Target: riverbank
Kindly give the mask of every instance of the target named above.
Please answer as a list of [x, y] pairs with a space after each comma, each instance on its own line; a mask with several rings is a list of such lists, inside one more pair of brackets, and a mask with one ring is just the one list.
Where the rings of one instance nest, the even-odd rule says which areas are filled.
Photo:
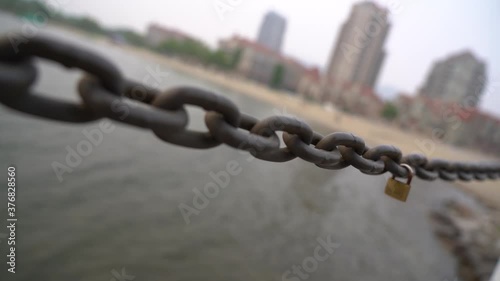
[[[220, 86], [229, 90], [244, 94], [276, 106], [277, 111], [296, 115], [306, 120], [314, 122], [334, 131], [342, 131], [351, 132], [361, 137], [371, 146], [386, 144], [391, 144], [400, 148], [404, 154], [413, 153], [422, 153], [431, 158], [439, 158], [456, 161], [489, 161], [498, 159], [481, 153], [451, 146], [434, 140], [427, 136], [420, 135], [414, 132], [405, 131], [377, 120], [371, 120], [339, 111], [325, 109], [322, 105], [305, 100], [299, 96], [294, 96], [284, 92], [274, 90], [262, 85], [233, 74], [225, 73], [185, 63], [179, 60], [155, 53], [148, 50], [126, 45], [118, 46], [103, 38], [92, 38], [111, 48], [120, 48], [136, 56], [167, 65], [174, 70]], [[484, 182], [456, 182], [456, 186], [462, 189], [483, 202], [488, 206], [500, 209], [500, 185], [498, 181], [486, 181]], [[66, 27], [56, 26], [56, 28], [87, 35], [80, 31]]]

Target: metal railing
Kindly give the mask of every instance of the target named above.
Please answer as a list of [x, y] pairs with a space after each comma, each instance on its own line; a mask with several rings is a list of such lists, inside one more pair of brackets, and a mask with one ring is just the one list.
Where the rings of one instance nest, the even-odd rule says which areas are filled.
[[[479, 163], [453, 162], [437, 159], [430, 160], [420, 154], [411, 154], [403, 156], [401, 150], [389, 144], [368, 148], [363, 139], [350, 133], [337, 132], [324, 136], [317, 133], [306, 123], [296, 118], [281, 116], [274, 116], [261, 120], [242, 113], [235, 104], [223, 96], [197, 88], [187, 87], [176, 88], [163, 92], [151, 88], [125, 79], [117, 68], [105, 58], [82, 48], [49, 38], [37, 36], [21, 44], [15, 49], [7, 37], [0, 38], [0, 102], [6, 106], [21, 112], [58, 121], [80, 123], [93, 121], [102, 118], [107, 118], [138, 127], [152, 130], [157, 137], [169, 143], [191, 148], [206, 149], [225, 144], [234, 148], [247, 151], [259, 159], [275, 162], [286, 162], [298, 157], [321, 168], [335, 170], [353, 166], [365, 174], [378, 175], [389, 172], [398, 177], [410, 177], [410, 170], [400, 165], [409, 164], [420, 179], [433, 180], [440, 178], [446, 180], [475, 180], [500, 179], [500, 163]], [[34, 92], [32, 88], [38, 73], [32, 60], [38, 57], [57, 62], [69, 68], [78, 68], [87, 73], [79, 82], [78, 89], [82, 102], [77, 104], [47, 97]], [[184, 105], [195, 105], [204, 109], [207, 132], [199, 132], [187, 130], [189, 117]], [[150, 106], [146, 107], [130, 107], [127, 99], [137, 101]], [[282, 139], [287, 147], [280, 147], [280, 138], [276, 131], [283, 131]]]

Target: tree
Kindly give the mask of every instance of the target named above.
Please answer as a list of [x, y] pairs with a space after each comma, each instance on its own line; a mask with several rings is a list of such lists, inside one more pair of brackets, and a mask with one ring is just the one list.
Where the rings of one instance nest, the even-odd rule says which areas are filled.
[[168, 40], [159, 44], [155, 49], [159, 52], [169, 54], [176, 54], [180, 52], [181, 50], [180, 42], [179, 42], [176, 40]]
[[230, 60], [225, 52], [224, 52], [220, 50], [213, 52], [210, 56], [210, 63], [220, 68], [225, 69], [229, 69], [230, 67]]
[[398, 110], [396, 106], [392, 103], [389, 102], [385, 103], [385, 104], [381, 114], [383, 118], [389, 121], [391, 121], [397, 118], [398, 114]]
[[201, 43], [197, 41], [188, 39], [184, 40], [179, 40], [171, 39], [159, 44], [156, 49], [157, 51], [168, 54], [194, 58], [202, 62], [206, 63], [210, 61], [212, 55], [211, 51], [208, 47]]
[[0, 0], [0, 9], [12, 12], [20, 16], [28, 16], [38, 12], [42, 12], [46, 14], [48, 13], [48, 8], [43, 2], [39, 1], [30, 1], [8, 0]]
[[274, 69], [273, 72], [272, 79], [271, 77], [270, 85], [271, 87], [276, 89], [281, 88], [282, 85], [285, 72], [284, 66], [280, 64], [277, 64]]
[[132, 30], [126, 29], [119, 29], [115, 30], [110, 33], [122, 35], [126, 42], [132, 45], [140, 47], [144, 47], [147, 46], [145, 37], [144, 36]]
[[88, 17], [76, 17], [70, 19], [69, 23], [74, 26], [88, 32], [101, 34], [104, 33], [104, 30], [97, 21], [92, 18]]
[[239, 63], [241, 59], [242, 53], [242, 49], [238, 48], [233, 53], [229, 64], [229, 68], [231, 69], [235, 69]]

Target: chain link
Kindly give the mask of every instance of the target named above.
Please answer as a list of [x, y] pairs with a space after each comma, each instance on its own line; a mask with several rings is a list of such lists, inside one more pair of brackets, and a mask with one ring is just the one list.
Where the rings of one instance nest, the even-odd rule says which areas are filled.
[[[407, 164], [413, 167], [417, 177], [426, 180], [434, 180], [438, 178], [450, 181], [459, 180], [464, 181], [494, 179], [500, 179], [500, 162], [465, 163], [434, 159], [430, 160], [420, 154], [403, 155], [400, 149], [390, 145], [383, 145], [370, 148], [366, 146], [364, 140], [350, 133], [337, 132], [324, 136], [313, 131], [311, 127], [300, 119], [282, 116], [274, 116], [261, 120], [242, 113], [234, 103], [223, 96], [197, 88], [187, 87], [180, 87], [161, 92], [136, 82], [124, 79], [120, 71], [110, 62], [97, 54], [52, 38], [37, 36], [20, 46], [16, 53], [6, 37], [0, 39], [0, 103], [17, 111], [53, 120], [76, 123], [93, 121], [105, 117], [129, 125], [152, 130], [158, 138], [170, 143], [191, 148], [206, 149], [225, 144], [234, 148], [247, 151], [257, 158], [274, 162], [286, 162], [298, 157], [325, 169], [337, 170], [352, 166], [366, 174], [377, 175], [389, 172], [398, 177], [408, 177], [408, 170], [400, 165]], [[60, 63], [65, 67], [82, 69], [84, 73], [78, 84], [78, 90], [82, 103], [76, 104], [33, 93], [33, 88], [38, 72], [34, 62], [37, 57]], [[185, 105], [196, 105], [206, 110], [205, 121], [208, 131], [200, 132], [188, 130], [189, 117]], [[283, 132], [282, 138], [285, 147], [280, 146], [280, 138], [277, 132]], [[134, 101], [142, 104], [142, 106], [134, 105]]]

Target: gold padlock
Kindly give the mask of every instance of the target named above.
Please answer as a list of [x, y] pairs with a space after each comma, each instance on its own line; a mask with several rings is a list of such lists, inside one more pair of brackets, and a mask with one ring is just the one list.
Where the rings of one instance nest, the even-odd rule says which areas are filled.
[[411, 187], [410, 185], [413, 177], [413, 172], [414, 174], [412, 167], [406, 164], [402, 164], [401, 166], [408, 170], [408, 176], [407, 183], [403, 183], [396, 180], [394, 174], [393, 177], [388, 180], [385, 190], [385, 194], [386, 194], [391, 197], [404, 202], [407, 200]]

